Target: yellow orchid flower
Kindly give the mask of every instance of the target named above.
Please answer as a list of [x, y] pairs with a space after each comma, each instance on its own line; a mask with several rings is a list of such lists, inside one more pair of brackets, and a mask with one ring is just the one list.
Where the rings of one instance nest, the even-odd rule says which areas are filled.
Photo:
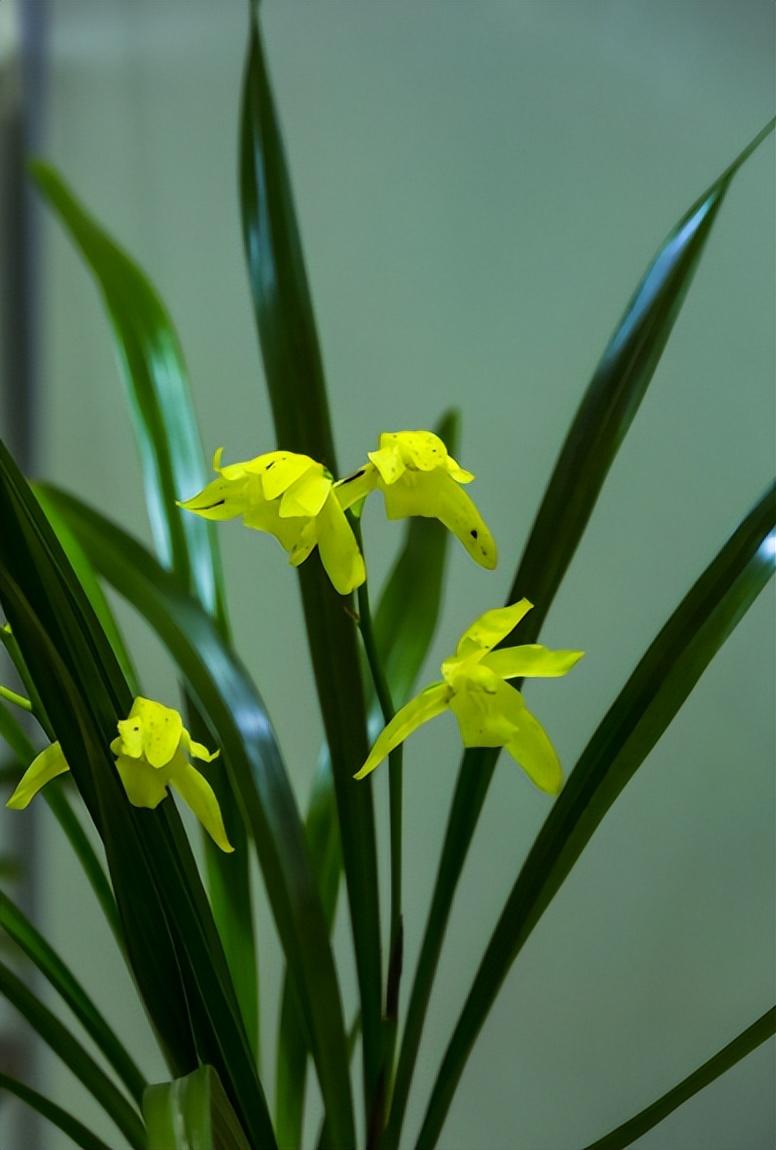
[[196, 495], [177, 505], [207, 519], [224, 520], [241, 516], [246, 527], [272, 534], [289, 554], [289, 561], [296, 566], [303, 562], [317, 545], [325, 569], [336, 590], [343, 595], [350, 593], [364, 582], [366, 577], [364, 562], [354, 535], [338, 499], [334, 496], [334, 482], [322, 465], [306, 455], [282, 451], [269, 452], [247, 461], [221, 466], [222, 448], [213, 456], [213, 468], [220, 476]]
[[354, 778], [361, 779], [367, 775], [419, 726], [448, 709], [456, 716], [464, 747], [504, 747], [541, 790], [556, 794], [562, 786], [562, 772], [557, 755], [547, 734], [537, 719], [527, 708], [520, 692], [508, 685], [507, 680], [529, 676], [554, 677], [565, 675], [584, 654], [580, 651], [562, 650], [552, 651], [538, 644], [492, 649], [507, 636], [533, 605], [525, 598], [512, 605], [488, 611], [478, 618], [462, 635], [454, 655], [441, 665], [443, 680], [429, 686], [400, 710], [378, 737], [366, 761]]
[[[192, 739], [178, 712], [154, 701], [137, 696], [127, 719], [117, 722], [119, 736], [111, 742], [110, 748], [116, 757], [116, 766], [129, 800], [134, 806], [153, 809], [165, 798], [168, 786], [172, 787], [189, 807], [218, 846], [228, 854], [234, 849], [229, 842], [216, 796], [208, 782], [191, 763], [188, 756], [207, 762], [213, 761], [218, 755]], [[70, 769], [58, 742], [54, 742], [39, 754], [25, 773], [6, 805], [12, 809], [23, 810], [46, 783]]]
[[380, 437], [378, 450], [368, 453], [369, 462], [361, 469], [335, 484], [337, 495], [344, 509], [351, 508], [375, 489], [382, 491], [388, 519], [399, 519], [412, 516], [436, 518], [459, 539], [474, 560], [486, 569], [494, 569], [497, 563], [497, 550], [494, 538], [471, 499], [461, 486], [472, 481], [475, 476], [462, 468], [449, 454], [443, 441], [432, 432], [420, 430], [383, 433]]

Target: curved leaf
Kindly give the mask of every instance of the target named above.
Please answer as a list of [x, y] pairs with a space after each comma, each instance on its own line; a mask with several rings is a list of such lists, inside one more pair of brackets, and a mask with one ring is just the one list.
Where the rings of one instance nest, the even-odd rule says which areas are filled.
[[469, 1053], [513, 961], [613, 803], [649, 754], [689, 695], [703, 671], [767, 583], [776, 566], [776, 487], [772, 487], [751, 511], [679, 605], [646, 652], [591, 739], [541, 829], [514, 884], [483, 957], [439, 1071], [417, 1143], [417, 1150], [429, 1150], [435, 1146]]
[[5, 1090], [12, 1094], [36, 1111], [61, 1130], [82, 1150], [111, 1150], [108, 1146], [71, 1115], [45, 1097], [19, 1081], [0, 1071], [0, 1091]]
[[23, 1016], [41, 1037], [72, 1071], [100, 1104], [135, 1150], [146, 1150], [144, 1127], [139, 1115], [91, 1057], [86, 1050], [8, 967], [0, 960], [0, 996], [5, 997]]
[[[638, 285], [605, 350], [571, 424], [523, 552], [507, 602], [526, 596], [536, 605], [520, 626], [520, 643], [534, 642], [580, 541], [609, 470], [646, 393], [688, 291], [713, 224], [737, 170], [775, 127], [773, 119], [694, 203], [665, 240]], [[499, 755], [491, 749], [471, 749], [464, 754], [452, 802], [430, 909], [408, 1007], [385, 1150], [396, 1150], [439, 956], [458, 883]], [[503, 642], [507, 645], [515, 642], [514, 633]]]
[[310, 866], [298, 811], [266, 712], [246, 672], [220, 636], [213, 622], [141, 545], [101, 515], [68, 495], [48, 488], [49, 497], [71, 527], [100, 574], [146, 618], [173, 656], [194, 700], [207, 718], [252, 832], [278, 930], [312, 1037], [315, 1062], [335, 1146], [353, 1145], [346, 1037], [337, 977], [315, 880]]
[[[241, 194], [244, 240], [263, 359], [278, 440], [285, 449], [305, 453], [337, 472], [322, 364], [283, 148], [261, 43], [256, 6], [252, 4], [249, 46], [244, 80], [241, 153]], [[354, 621], [327, 578], [316, 552], [298, 569], [310, 649], [328, 746], [331, 753], [360, 996], [366, 1109], [368, 1114], [382, 1067], [382, 1030], [381, 1007], [382, 967], [378, 880], [372, 786], [354, 783], [353, 776], [367, 753], [365, 710]]]
[[121, 1079], [131, 1096], [140, 1104], [146, 1084], [145, 1079], [119, 1039], [82, 986], [59, 956], [6, 894], [0, 891], [0, 925], [24, 952], [58, 992]]
[[149, 1087], [146, 1091], [143, 1106], [148, 1132], [147, 1150], [252, 1150], [248, 1142], [213, 1067], [204, 1065], [190, 1075], [172, 1082]]
[[[436, 520], [416, 518], [408, 521], [401, 550], [382, 592], [374, 621], [375, 639], [392, 698], [400, 705], [410, 696], [434, 635], [441, 609], [449, 538], [447, 530]], [[284, 980], [277, 1046], [276, 1127], [280, 1144], [292, 1146], [301, 1143], [306, 1073], [307, 1047], [306, 1033], [290, 981]], [[319, 758], [305, 825], [306, 836], [313, 869], [317, 877], [328, 928], [332, 928], [336, 908], [342, 863], [337, 814], [328, 748], [324, 747]], [[453, 455], [457, 454], [460, 420], [457, 410], [447, 412], [435, 429]], [[377, 699], [371, 698], [369, 725], [375, 736], [382, 725], [382, 714]]]
[[776, 1006], [763, 1015], [730, 1043], [675, 1087], [643, 1111], [595, 1142], [587, 1146], [585, 1150], [624, 1150], [655, 1126], [686, 1101], [728, 1070], [776, 1033]]

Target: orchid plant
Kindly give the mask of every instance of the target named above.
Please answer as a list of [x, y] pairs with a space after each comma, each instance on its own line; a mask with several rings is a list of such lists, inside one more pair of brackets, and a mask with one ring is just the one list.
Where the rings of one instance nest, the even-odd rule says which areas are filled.
[[[769, 123], [679, 220], [638, 284], [577, 411], [524, 547], [506, 604], [460, 622], [461, 636], [434, 683], [412, 696], [438, 616], [450, 532], [487, 577], [497, 562], [496, 541], [467, 490], [475, 476], [457, 462], [458, 415], [448, 412], [435, 430], [385, 431], [357, 468], [338, 477], [333, 430], [287, 170], [263, 51], [257, 6], [252, 4], [241, 122], [241, 205], [246, 255], [278, 446], [243, 462], [223, 464], [221, 448], [212, 457], [216, 478], [206, 484], [200, 442], [179, 346], [168, 312], [145, 276], [82, 206], [54, 169], [34, 164], [34, 179], [94, 275], [112, 322], [143, 464], [156, 556], [96, 509], [49, 485], [31, 486], [0, 445], [0, 599], [7, 621], [0, 635], [19, 682], [0, 689], [0, 732], [12, 756], [7, 804], [20, 817], [38, 792], [62, 825], [131, 973], [169, 1071], [169, 1081], [151, 1084], [80, 982], [4, 888], [0, 895], [0, 925], [85, 1029], [96, 1049], [93, 1055], [4, 958], [0, 960], [0, 992], [81, 1081], [116, 1124], [112, 1150], [301, 1150], [309, 1068], [316, 1074], [324, 1117], [313, 1144], [323, 1150], [395, 1150], [409, 1144], [405, 1116], [445, 932], [487, 791], [502, 748], [546, 795], [547, 818], [518, 873], [454, 1024], [414, 1144], [416, 1150], [437, 1146], [472, 1047], [522, 947], [608, 811], [681, 707], [710, 660], [760, 593], [774, 569], [774, 490], [762, 494], [656, 636], [566, 778], [549, 735], [522, 697], [525, 678], [565, 676], [583, 652], [548, 649], [536, 641], [618, 450], [644, 397], [735, 173], [775, 127]], [[261, 695], [232, 647], [215, 524], [235, 518], [278, 541], [297, 571], [326, 740], [307, 813], [303, 818]], [[414, 730], [448, 710], [456, 718], [464, 750], [426, 923], [405, 921], [402, 903], [403, 744]], [[268, 1099], [262, 1083], [256, 945], [251, 896], [251, 849], [256, 852], [286, 965], [277, 1038], [275, 1099]], [[673, 1089], [589, 1145], [588, 1150], [622, 1149], [775, 1032], [776, 1009], [770, 1009]], [[146, 698], [103, 586], [125, 598], [157, 632], [179, 672], [183, 700]], [[379, 491], [389, 521], [406, 520], [398, 558], [373, 615], [360, 524], [364, 504]], [[86, 1150], [109, 1150], [82, 1121], [0, 1066], [0, 1092], [16, 1095]], [[387, 758], [390, 796], [388, 942], [383, 946], [372, 774]], [[358, 989], [359, 1013], [348, 1025], [331, 933], [341, 880], [345, 883]], [[202, 828], [203, 879], [175, 799], [192, 811]], [[407, 931], [420, 943], [414, 972], [402, 960]], [[257, 540], [256, 564], [274, 561]]]

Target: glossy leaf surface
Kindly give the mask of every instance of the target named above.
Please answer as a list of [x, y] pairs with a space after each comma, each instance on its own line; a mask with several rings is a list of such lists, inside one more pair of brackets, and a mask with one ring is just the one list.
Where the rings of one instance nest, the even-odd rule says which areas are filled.
[[151, 1086], [146, 1090], [143, 1109], [148, 1131], [148, 1150], [252, 1150], [243, 1132], [215, 1071], [211, 1066], [203, 1066], [186, 1077], [167, 1083]]

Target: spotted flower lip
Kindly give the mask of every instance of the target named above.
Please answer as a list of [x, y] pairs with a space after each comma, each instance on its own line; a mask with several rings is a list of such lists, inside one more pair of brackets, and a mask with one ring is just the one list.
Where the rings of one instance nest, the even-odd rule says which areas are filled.
[[450, 454], [441, 438], [428, 430], [385, 432], [380, 437], [378, 449], [368, 453], [368, 461], [361, 469], [335, 484], [337, 496], [344, 510], [353, 507], [376, 489], [383, 493], [388, 519], [399, 519], [412, 516], [436, 518], [458, 538], [475, 562], [487, 569], [494, 569], [497, 563], [497, 549], [493, 536], [472, 500], [462, 487], [475, 479], [474, 475], [460, 466]]
[[[228, 839], [218, 801], [210, 784], [192, 764], [190, 758], [212, 763], [220, 751], [209, 752], [206, 747], [192, 739], [177, 711], [152, 700], [137, 696], [127, 718], [118, 722], [118, 736], [109, 745], [116, 758], [116, 767], [130, 803], [137, 807], [153, 809], [166, 797], [168, 787], [172, 787], [189, 807], [218, 847], [229, 854], [234, 850]], [[23, 810], [47, 782], [70, 770], [59, 743], [55, 741], [41, 752], [26, 771], [6, 805], [12, 809]]]
[[402, 708], [377, 738], [367, 759], [354, 778], [363, 779], [418, 727], [448, 709], [455, 715], [464, 747], [504, 747], [540, 789], [555, 795], [561, 789], [563, 778], [560, 762], [548, 735], [538, 720], [527, 708], [520, 692], [509, 685], [508, 679], [528, 677], [556, 677], [565, 675], [585, 653], [573, 650], [552, 650], [537, 644], [496, 648], [533, 606], [526, 598], [513, 605], [484, 612], [461, 636], [454, 655], [444, 661], [441, 668], [443, 680], [432, 684]]
[[364, 562], [351, 527], [334, 492], [334, 482], [322, 464], [303, 454], [281, 451], [272, 451], [249, 460], [221, 466], [222, 448], [213, 456], [213, 468], [219, 476], [193, 497], [178, 504], [181, 508], [216, 522], [241, 516], [246, 527], [273, 535], [287, 552], [292, 565], [300, 565], [317, 546], [323, 565], [336, 590], [345, 596], [365, 582], [366, 574]]

